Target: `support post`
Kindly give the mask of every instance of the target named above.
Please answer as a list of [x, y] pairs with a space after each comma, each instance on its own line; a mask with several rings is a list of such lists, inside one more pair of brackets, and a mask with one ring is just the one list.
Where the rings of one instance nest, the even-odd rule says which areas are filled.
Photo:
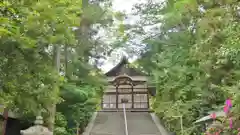
[[76, 135], [79, 135], [79, 123], [77, 123], [76, 126]]
[[181, 131], [182, 135], [183, 135], [183, 124], [182, 115], [180, 118], [181, 127]]
[[181, 131], [181, 135], [183, 135], [183, 126], [182, 115], [180, 116], [171, 116], [174, 117], [180, 118], [180, 125]]
[[2, 128], [2, 135], [5, 135], [6, 134], [6, 130], [8, 117], [8, 109], [6, 108], [4, 108], [3, 116], [4, 118], [4, 122]]

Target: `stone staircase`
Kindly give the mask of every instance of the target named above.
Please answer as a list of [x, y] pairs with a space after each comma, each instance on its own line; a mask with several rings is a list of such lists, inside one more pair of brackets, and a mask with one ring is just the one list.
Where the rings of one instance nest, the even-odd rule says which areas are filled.
[[129, 135], [161, 135], [160, 131], [159, 130], [154, 122], [151, 117], [150, 113], [146, 112], [130, 112], [126, 114], [128, 121], [128, 127]]
[[[125, 131], [124, 118], [123, 112], [97, 112], [95, 118], [92, 122], [91, 126], [92, 127], [87, 129], [90, 130], [86, 132], [82, 135], [125, 135]], [[128, 131], [129, 135], [164, 135], [166, 134], [161, 134], [159, 129], [156, 125], [151, 116], [150, 113], [146, 112], [126, 112], [126, 114], [128, 125]]]
[[92, 130], [91, 130], [89, 135], [124, 135], [124, 117], [122, 112], [98, 112], [98, 113], [95, 120], [93, 125]]

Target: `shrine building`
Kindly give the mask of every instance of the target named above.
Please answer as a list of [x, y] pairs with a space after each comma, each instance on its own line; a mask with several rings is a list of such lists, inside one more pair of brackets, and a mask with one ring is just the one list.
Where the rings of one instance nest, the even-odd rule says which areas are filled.
[[119, 63], [113, 68], [105, 74], [107, 77], [108, 85], [107, 85], [102, 98], [102, 111], [121, 111], [123, 108], [123, 103], [125, 103], [125, 106], [126, 110], [131, 111], [149, 111], [149, 97], [155, 95], [155, 91], [153, 87], [149, 87], [147, 81], [148, 76], [142, 72], [141, 72], [135, 68], [131, 67], [126, 57], [123, 57]]

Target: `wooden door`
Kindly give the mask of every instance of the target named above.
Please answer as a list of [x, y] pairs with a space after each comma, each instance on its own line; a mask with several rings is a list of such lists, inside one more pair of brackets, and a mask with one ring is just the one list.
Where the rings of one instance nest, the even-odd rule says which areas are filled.
[[116, 94], [105, 94], [104, 96], [103, 94], [102, 104], [102, 108], [105, 109], [116, 109]]
[[149, 105], [148, 100], [148, 94], [143, 93], [139, 94], [140, 93], [134, 93], [134, 108], [139, 109], [147, 109], [148, 107], [148, 103]]
[[129, 101], [126, 103], [125, 104], [126, 109], [128, 109], [132, 108], [132, 94], [119, 94], [118, 97], [118, 108], [123, 108], [123, 103], [121, 101], [122, 99], [126, 99]]

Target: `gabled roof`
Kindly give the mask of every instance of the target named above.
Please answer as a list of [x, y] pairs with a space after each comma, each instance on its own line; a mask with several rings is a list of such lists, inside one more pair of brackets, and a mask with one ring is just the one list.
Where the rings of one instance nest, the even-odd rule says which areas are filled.
[[[129, 63], [126, 56], [123, 56], [119, 63], [114, 67], [106, 73], [104, 74], [107, 76], [117, 76], [120, 71], [121, 73], [121, 69], [123, 68], [127, 68], [123, 66], [126, 65], [130, 64]], [[125, 74], [128, 74], [130, 76], [146, 76], [145, 74], [141, 72], [136, 69], [131, 67], [127, 67], [128, 73]]]

